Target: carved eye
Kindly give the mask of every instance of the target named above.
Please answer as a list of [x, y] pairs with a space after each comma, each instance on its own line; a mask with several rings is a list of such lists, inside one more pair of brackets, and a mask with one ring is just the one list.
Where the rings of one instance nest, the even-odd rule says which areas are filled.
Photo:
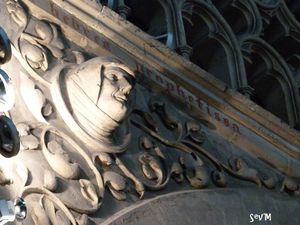
[[113, 74], [110, 74], [110, 79], [114, 82], [118, 81], [118, 79], [117, 75]]

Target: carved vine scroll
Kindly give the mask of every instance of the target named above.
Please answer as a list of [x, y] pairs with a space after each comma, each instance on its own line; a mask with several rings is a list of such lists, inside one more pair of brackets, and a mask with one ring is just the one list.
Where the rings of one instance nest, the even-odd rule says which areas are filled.
[[[84, 50], [72, 49], [75, 45], [65, 40], [58, 26], [46, 20], [39, 20], [26, 13], [22, 2], [15, 0], [6, 0], [7, 11], [11, 20], [19, 29], [19, 36], [12, 44], [15, 58], [19, 61], [21, 72], [15, 76], [21, 98], [16, 107], [26, 109], [31, 119], [12, 113], [12, 118], [16, 120], [19, 133], [21, 137], [22, 151], [20, 159], [24, 161], [24, 168], [30, 178], [19, 182], [18, 190], [27, 201], [30, 209], [30, 217], [25, 224], [74, 224], [87, 224], [92, 217], [99, 212], [107, 192], [116, 200], [131, 201], [149, 197], [149, 191], [159, 195], [161, 189], [168, 189], [171, 185], [179, 189], [221, 187], [226, 187], [240, 180], [250, 181], [259, 187], [264, 186], [269, 189], [276, 188], [279, 181], [283, 181], [281, 189], [295, 195], [299, 195], [299, 187], [295, 181], [280, 174], [263, 163], [255, 164], [257, 160], [246, 154], [242, 155], [226, 152], [221, 154], [210, 145], [211, 131], [204, 121], [200, 123], [173, 106], [167, 98], [155, 95], [136, 83], [136, 75], [131, 69], [115, 58], [89, 56]], [[0, 173], [3, 185], [8, 185], [13, 188], [9, 177], [4, 173]]]

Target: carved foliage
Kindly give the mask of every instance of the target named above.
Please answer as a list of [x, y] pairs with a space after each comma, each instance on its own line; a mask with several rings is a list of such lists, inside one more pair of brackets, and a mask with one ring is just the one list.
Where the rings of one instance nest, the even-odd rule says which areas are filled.
[[24, 8], [18, 0], [7, 0], [6, 3], [7, 9], [13, 21], [19, 26], [22, 31], [17, 41], [17, 45], [23, 57], [29, 65], [31, 67], [36, 70], [47, 71], [52, 57], [59, 59], [63, 57], [64, 53], [63, 54], [64, 45], [62, 41], [61, 37], [59, 37], [57, 27], [48, 21], [44, 21], [31, 18], [26, 12]]
[[[56, 127], [48, 126], [45, 117], [51, 116], [53, 103], [48, 100], [37, 84], [39, 80], [32, 81], [25, 78], [25, 85], [31, 89], [26, 92], [35, 102], [36, 111], [31, 111], [41, 124], [30, 121], [21, 123], [17, 126], [20, 134], [23, 147], [29, 152], [40, 156], [43, 171], [42, 176], [35, 175], [32, 168], [21, 169], [22, 185], [22, 196], [27, 198], [32, 208], [31, 213], [32, 221], [36, 224], [88, 224], [88, 215], [98, 211], [104, 198], [105, 187], [116, 200], [126, 200], [129, 194], [135, 193], [141, 199], [150, 191], [158, 191], [166, 188], [172, 179], [184, 187], [188, 184], [195, 188], [202, 188], [215, 186], [224, 187], [231, 184], [227, 181], [232, 177], [253, 182], [260, 186], [264, 185], [268, 188], [274, 188], [277, 181], [270, 176], [262, 176], [260, 172], [249, 164], [247, 160], [240, 157], [229, 158], [228, 163], [224, 163], [224, 159], [216, 157], [213, 153], [202, 146], [208, 138], [203, 127], [209, 122], [198, 123], [172, 107], [161, 98], [151, 96], [146, 107], [136, 107], [131, 116], [131, 124], [123, 127], [127, 129], [131, 128], [138, 132], [138, 144], [130, 146], [128, 140], [122, 154], [115, 150], [113, 145], [101, 145], [102, 149], [91, 151], [90, 147], [93, 143], [91, 136], [86, 139], [75, 138], [75, 127], [72, 131], [70, 124], [77, 128], [83, 128], [73, 119], [71, 124], [64, 117], [64, 121], [53, 121]], [[18, 42], [23, 58], [30, 67], [41, 76], [50, 68], [51, 63], [55, 64], [64, 57], [64, 47], [56, 26], [46, 21], [41, 21], [28, 17], [19, 2], [10, 0], [7, 4], [7, 8], [12, 18], [18, 25], [23, 30]], [[122, 69], [124, 77], [127, 67], [114, 61], [105, 60], [105, 65], [99, 67], [99, 71], [88, 70], [91, 80], [95, 74], [99, 80], [99, 74], [106, 76], [113, 75]], [[98, 109], [86, 106], [91, 103], [87, 96], [79, 100], [84, 104], [79, 106], [78, 95], [74, 95], [74, 104], [78, 107], [77, 120], [81, 115], [84, 120], [90, 119], [84, 112], [95, 109], [95, 115], [99, 116]], [[85, 65], [98, 65], [99, 58], [85, 63], [81, 53], [73, 52], [77, 60], [72, 65], [77, 74], [82, 73], [81, 79], [86, 71]], [[281, 190], [286, 190], [295, 194], [299, 193], [299, 187], [295, 182], [285, 179]], [[126, 96], [115, 96], [123, 108], [132, 87], [127, 85], [127, 91], [120, 87]], [[1, 169], [0, 184], [11, 184], [10, 178]], [[66, 128], [61, 129], [59, 122], [67, 122], [70, 127], [69, 133], [65, 133]], [[99, 129], [94, 129], [94, 122], [84, 124], [90, 129], [97, 133]], [[109, 66], [114, 67], [113, 73], [103, 73]], [[70, 76], [74, 86], [78, 85], [76, 76]], [[118, 122], [114, 122], [114, 128], [118, 128], [123, 121], [123, 117]], [[91, 87], [83, 80], [78, 90], [82, 91], [82, 86]], [[108, 84], [115, 84], [117, 78], [112, 76]], [[50, 82], [46, 81], [45, 89], [51, 92]], [[109, 123], [107, 115], [101, 125]], [[79, 213], [79, 217], [75, 218], [71, 211]], [[29, 173], [32, 172], [32, 179], [27, 183]], [[39, 195], [39, 201], [35, 200], [34, 195]], [[102, 130], [111, 131], [105, 125]], [[61, 75], [59, 70], [54, 80]], [[89, 97], [94, 96], [93, 88]], [[96, 95], [97, 102], [96, 107], [100, 97]], [[75, 64], [81, 62], [81, 67]], [[33, 77], [32, 72], [28, 76]], [[124, 115], [129, 113], [124, 111]]]

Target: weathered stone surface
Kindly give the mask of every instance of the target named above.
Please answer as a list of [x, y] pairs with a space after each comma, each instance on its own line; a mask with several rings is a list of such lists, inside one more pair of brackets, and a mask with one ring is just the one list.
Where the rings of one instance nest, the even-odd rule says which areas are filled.
[[[3, 184], [0, 188], [0, 193], [8, 197], [20, 195], [27, 201], [29, 214], [23, 224], [155, 224], [197, 224], [211, 225], [215, 224], [238, 225], [251, 223], [251, 214], [273, 213], [271, 224], [296, 222], [296, 217], [288, 217], [289, 212], [294, 215], [299, 206], [300, 155], [298, 147], [297, 133], [278, 123], [278, 119], [222, 83], [135, 28], [123, 18], [130, 18], [130, 11], [122, 1], [112, 6], [122, 17], [93, 1], [98, 7], [71, 0], [32, 1], [28, 0], [6, 0], [0, 3], [0, 16], [10, 18], [0, 23], [7, 31], [12, 42], [13, 58], [3, 67], [11, 76], [16, 94], [15, 106], [10, 112], [11, 118], [17, 125], [24, 149], [11, 161], [4, 163], [4, 171], [14, 168], [16, 162], [23, 162], [12, 172], [18, 176], [3, 176]], [[217, 56], [206, 69], [218, 76], [230, 72], [230, 78], [225, 79], [232, 87], [251, 94], [251, 88], [247, 87], [242, 53], [249, 54], [249, 62], [256, 62], [250, 56], [255, 52], [266, 60], [266, 73], [281, 73], [291, 75], [286, 65], [270, 46], [256, 38], [247, 38], [233, 25], [225, 20], [212, 5], [215, 1], [202, 2], [201, 6], [182, 1], [182, 12], [192, 24], [196, 19], [202, 20], [204, 13], [214, 29], [207, 32], [209, 37], [223, 37], [229, 46], [226, 57]], [[262, 31], [262, 21], [256, 23], [254, 18], [260, 16], [253, 2], [240, 0], [250, 10], [245, 12], [250, 18], [244, 33], [256, 35]], [[187, 48], [178, 48], [185, 58], [201, 59], [202, 50], [192, 43], [195, 53], [187, 45], [191, 36], [187, 36], [187, 43], [176, 43]], [[218, 63], [223, 66], [227, 59], [230, 63], [230, 69], [221, 70]], [[217, 45], [208, 42], [208, 46], [214, 49]], [[229, 24], [235, 28], [230, 31]], [[225, 5], [230, 8], [229, 0]], [[292, 114], [289, 119], [294, 122]]]
[[193, 225], [210, 225], [214, 224], [219, 225], [263, 224], [288, 224], [290, 225], [298, 223], [297, 211], [300, 209], [300, 203], [289, 196], [284, 196], [272, 193], [272, 194], [267, 193], [263, 190], [255, 190], [246, 188], [242, 190], [234, 189], [215, 190], [217, 189], [205, 190], [199, 190], [176, 192], [164, 195], [139, 203], [120, 211], [112, 216], [100, 224], [107, 225], [143, 224], [148, 225], [154, 224], [171, 225], [180, 225], [184, 224]]

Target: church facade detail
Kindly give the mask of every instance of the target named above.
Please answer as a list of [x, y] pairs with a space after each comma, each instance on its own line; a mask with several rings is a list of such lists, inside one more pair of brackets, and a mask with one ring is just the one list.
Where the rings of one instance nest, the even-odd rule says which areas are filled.
[[21, 224], [173, 224], [248, 224], [251, 220], [251, 214], [262, 213], [272, 214], [272, 220], [283, 224], [296, 223], [298, 218], [289, 216], [299, 210], [300, 143], [299, 126], [299, 34], [300, 28], [297, 15], [296, 1], [243, 1], [179, 1], [178, 5], [171, 1], [131, 1], [21, 0], [5, 0], [0, 3], [0, 23], [11, 40], [12, 58], [1, 68], [9, 74], [16, 94], [14, 107], [8, 112], [20, 135], [21, 149], [18, 155], [9, 159], [1, 158], [0, 175], [0, 192], [8, 198], [24, 197], [28, 207], [28, 216]]

